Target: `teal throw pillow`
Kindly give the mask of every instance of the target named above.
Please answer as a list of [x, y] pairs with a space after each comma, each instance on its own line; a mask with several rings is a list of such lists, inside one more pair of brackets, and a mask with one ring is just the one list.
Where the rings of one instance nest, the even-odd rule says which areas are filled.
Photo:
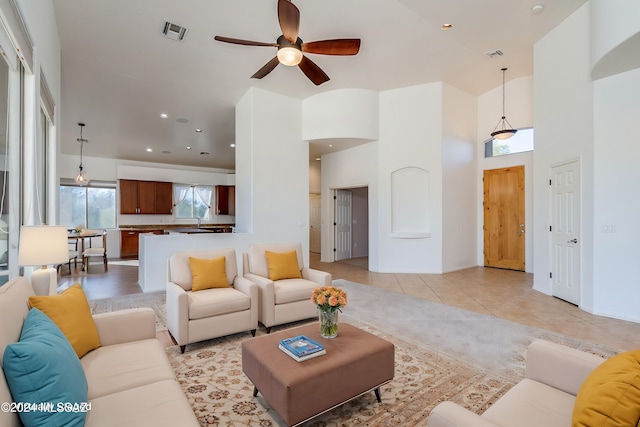
[[27, 409], [18, 413], [24, 426], [84, 426], [86, 417], [85, 408], [88, 396], [88, 384], [79, 359], [70, 343], [53, 321], [38, 309], [32, 307], [25, 319], [19, 342], [10, 344], [5, 348], [2, 365], [13, 400]]

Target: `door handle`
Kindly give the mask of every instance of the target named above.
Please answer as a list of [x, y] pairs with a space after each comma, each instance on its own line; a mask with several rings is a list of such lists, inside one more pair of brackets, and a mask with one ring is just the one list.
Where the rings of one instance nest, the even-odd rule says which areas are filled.
[[578, 243], [578, 242], [577, 238], [575, 238], [566, 242], [569, 243], [574, 243], [574, 244]]

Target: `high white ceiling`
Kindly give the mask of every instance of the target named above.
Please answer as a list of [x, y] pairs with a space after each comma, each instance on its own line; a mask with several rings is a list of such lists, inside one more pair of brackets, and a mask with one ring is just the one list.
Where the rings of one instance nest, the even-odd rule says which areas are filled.
[[[479, 95], [502, 84], [501, 67], [508, 67], [507, 80], [532, 74], [533, 45], [587, 0], [545, 0], [542, 13], [531, 12], [536, 0], [294, 0], [301, 12], [300, 37], [304, 41], [338, 38], [361, 38], [362, 44], [358, 56], [337, 57], [308, 55], [332, 80], [320, 86], [313, 85], [298, 68], [281, 65], [262, 80], [250, 79], [251, 75], [276, 55], [276, 48], [233, 45], [214, 41], [216, 35], [273, 43], [281, 33], [276, 14], [277, 0], [54, 0], [62, 54], [61, 123], [61, 153], [79, 155], [79, 122], [85, 123], [84, 136], [90, 142], [83, 148], [86, 156], [230, 169], [234, 169], [234, 106], [251, 86], [300, 99], [322, 92], [343, 88], [383, 90], [437, 81], [443, 81], [469, 93]], [[189, 29], [183, 41], [174, 41], [161, 35], [166, 20]], [[333, 149], [325, 141], [311, 144], [311, 156]], [[505, 55], [491, 59], [485, 52], [500, 49]], [[452, 30], [442, 31], [441, 24], [453, 24]], [[188, 119], [187, 123], [176, 122], [179, 117]]]

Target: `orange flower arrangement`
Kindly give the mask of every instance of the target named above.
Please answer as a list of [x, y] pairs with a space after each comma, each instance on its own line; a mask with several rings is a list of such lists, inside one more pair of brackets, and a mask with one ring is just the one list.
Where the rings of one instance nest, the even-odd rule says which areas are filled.
[[347, 305], [347, 294], [342, 289], [331, 286], [325, 286], [314, 289], [311, 296], [311, 301], [316, 304], [319, 310], [327, 312], [341, 311], [341, 308]]

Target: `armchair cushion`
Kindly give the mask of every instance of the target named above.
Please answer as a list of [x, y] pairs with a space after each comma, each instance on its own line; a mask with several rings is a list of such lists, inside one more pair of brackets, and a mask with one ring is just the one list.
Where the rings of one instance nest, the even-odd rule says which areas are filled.
[[274, 282], [275, 292], [275, 305], [282, 304], [310, 299], [312, 292], [319, 284], [303, 279], [285, 279]]
[[205, 318], [247, 310], [251, 308], [251, 298], [242, 292], [233, 288], [229, 287], [222, 289], [217, 289], [206, 292], [194, 292], [188, 293], [189, 303], [189, 320]]
[[608, 359], [595, 369], [587, 378], [582, 385], [578, 393], [573, 410], [572, 426], [576, 427], [589, 426], [635, 426], [640, 418], [640, 349], [619, 354]]
[[97, 329], [94, 322], [87, 299], [80, 285], [76, 284], [67, 289], [62, 294], [46, 296], [29, 296], [29, 305], [40, 310], [50, 318], [60, 329], [69, 341], [74, 349], [79, 358], [83, 356], [88, 352], [101, 346]]
[[286, 279], [293, 279], [302, 278], [300, 271], [300, 267], [297, 260], [297, 255], [295, 250], [284, 252], [279, 252], [265, 251], [269, 272], [269, 279], [274, 281]]
[[211, 259], [202, 259], [191, 257], [189, 257], [189, 264], [192, 275], [192, 291], [197, 291], [214, 288], [225, 288], [230, 286], [227, 280], [225, 265], [226, 263], [224, 256]]
[[169, 260], [169, 281], [181, 287], [186, 291], [192, 290], [192, 274], [189, 261], [190, 257], [201, 259], [211, 259], [223, 256], [225, 257], [225, 270], [228, 284], [232, 284], [238, 272], [237, 268], [235, 250], [233, 249], [219, 249], [215, 250], [211, 250], [187, 252], [180, 252], [172, 255]]

